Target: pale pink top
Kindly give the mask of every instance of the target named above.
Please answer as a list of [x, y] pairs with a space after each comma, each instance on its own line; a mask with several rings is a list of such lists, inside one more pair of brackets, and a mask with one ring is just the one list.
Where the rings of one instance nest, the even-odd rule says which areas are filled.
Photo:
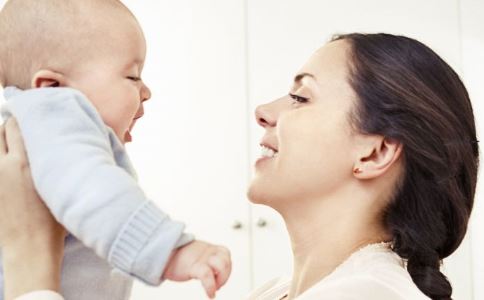
[[47, 290], [43, 290], [45, 291], [36, 291], [26, 294], [23, 295], [19, 297], [15, 298], [15, 300], [64, 300], [64, 298], [59, 294], [55, 292]]
[[[376, 300], [430, 300], [427, 296], [421, 292], [412, 280], [405, 267], [404, 260], [391, 250], [388, 243], [381, 243], [369, 245], [354, 253], [344, 262], [330, 274], [295, 299], [300, 300], [363, 300], [367, 299]], [[250, 294], [248, 300], [277, 300], [284, 299], [290, 290], [290, 280], [274, 279]]]

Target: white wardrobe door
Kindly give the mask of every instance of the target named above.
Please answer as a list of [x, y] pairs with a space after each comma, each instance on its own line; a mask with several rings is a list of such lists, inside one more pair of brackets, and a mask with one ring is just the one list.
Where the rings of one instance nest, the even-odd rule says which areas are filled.
[[[141, 183], [147, 193], [154, 201], [174, 218], [186, 222], [188, 231], [194, 233], [197, 238], [229, 246], [234, 263], [232, 276], [229, 282], [218, 295], [217, 299], [237, 299], [249, 292], [248, 235], [248, 205], [245, 198], [248, 173], [247, 162], [247, 109], [245, 75], [245, 62], [242, 1], [236, 0], [217, 0], [147, 1], [125, 0], [126, 4], [131, 8], [144, 28], [148, 44], [148, 56], [143, 77], [153, 92], [153, 98], [145, 104], [145, 116], [134, 131], [134, 142], [128, 146]], [[179, 283], [165, 282], [160, 288], [148, 288], [141, 284], [135, 284], [132, 299], [206, 299], [199, 282]], [[234, 222], [240, 222], [241, 228], [234, 229]]]
[[[343, 0], [339, 1], [319, 0], [282, 1], [277, 0], [248, 0], [249, 72], [249, 97], [252, 110], [259, 104], [269, 101], [287, 93], [294, 75], [309, 56], [335, 33], [360, 32], [384, 32], [407, 35], [418, 39], [430, 46], [448, 61], [457, 71], [461, 70], [459, 3], [455, 0], [400, 1], [376, 0]], [[253, 216], [255, 220], [262, 219], [273, 225], [269, 229], [254, 227], [254, 249], [255, 286], [259, 285], [271, 278], [291, 272], [290, 250], [284, 226], [277, 215], [268, 209], [254, 206]], [[455, 299], [471, 299], [471, 278], [469, 245], [467, 240], [462, 247], [446, 263], [448, 274], [453, 284]], [[252, 122], [251, 129], [251, 152], [252, 162], [259, 155], [258, 142], [264, 132]]]

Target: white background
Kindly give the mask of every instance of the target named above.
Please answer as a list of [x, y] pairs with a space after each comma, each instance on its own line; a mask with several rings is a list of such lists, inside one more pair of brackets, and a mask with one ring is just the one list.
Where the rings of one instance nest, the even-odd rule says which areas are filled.
[[[290, 272], [291, 260], [288, 240], [281, 219], [269, 209], [248, 204], [244, 194], [251, 175], [251, 166], [258, 154], [258, 142], [262, 133], [255, 123], [252, 113], [256, 106], [286, 93], [294, 74], [307, 58], [333, 34], [356, 31], [397, 33], [414, 37], [429, 45], [446, 59], [462, 76], [470, 92], [480, 133], [484, 125], [484, 0], [203, 0], [153, 1], [125, 0], [126, 5], [135, 13], [144, 29], [148, 43], [148, 56], [143, 77], [153, 91], [153, 98], [147, 103], [145, 116], [134, 131], [134, 142], [128, 148], [146, 193], [175, 218], [185, 221], [188, 229], [200, 238], [227, 245], [232, 251], [234, 270], [232, 278], [216, 299], [240, 299], [252, 289], [269, 279]], [[455, 299], [484, 299], [484, 260], [484, 205], [481, 200], [482, 183], [480, 183], [470, 233], [461, 247], [444, 265], [453, 285]], [[161, 288], [149, 288], [136, 284], [132, 299], [205, 299], [197, 282], [182, 284], [165, 283]], [[268, 222], [266, 227], [256, 226], [259, 219]], [[235, 222], [241, 222], [241, 229], [232, 229]]]

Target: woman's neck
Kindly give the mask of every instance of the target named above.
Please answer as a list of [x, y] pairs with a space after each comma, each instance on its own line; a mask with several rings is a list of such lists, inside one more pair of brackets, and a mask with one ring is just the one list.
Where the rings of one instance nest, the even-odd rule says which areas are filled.
[[344, 203], [345, 199], [338, 201], [326, 201], [322, 199], [318, 201], [310, 201], [315, 205], [301, 205], [296, 209], [291, 209], [286, 213], [282, 213], [291, 239], [294, 258], [294, 265], [293, 276], [290, 291], [287, 299], [293, 299], [299, 295], [331, 273], [355, 251], [369, 244], [389, 240], [388, 236], [377, 222], [377, 209], [368, 204], [364, 198], [361, 204], [354, 200], [346, 201], [349, 203]]

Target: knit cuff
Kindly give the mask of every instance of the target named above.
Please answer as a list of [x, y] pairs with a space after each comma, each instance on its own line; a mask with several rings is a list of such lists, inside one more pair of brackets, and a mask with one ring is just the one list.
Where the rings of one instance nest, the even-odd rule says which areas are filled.
[[183, 237], [184, 224], [173, 221], [157, 207], [152, 202], [148, 201], [140, 206], [132, 215], [116, 239], [111, 249], [108, 260], [111, 265], [133, 276], [150, 285], [158, 285], [162, 282], [161, 277], [171, 254]]

